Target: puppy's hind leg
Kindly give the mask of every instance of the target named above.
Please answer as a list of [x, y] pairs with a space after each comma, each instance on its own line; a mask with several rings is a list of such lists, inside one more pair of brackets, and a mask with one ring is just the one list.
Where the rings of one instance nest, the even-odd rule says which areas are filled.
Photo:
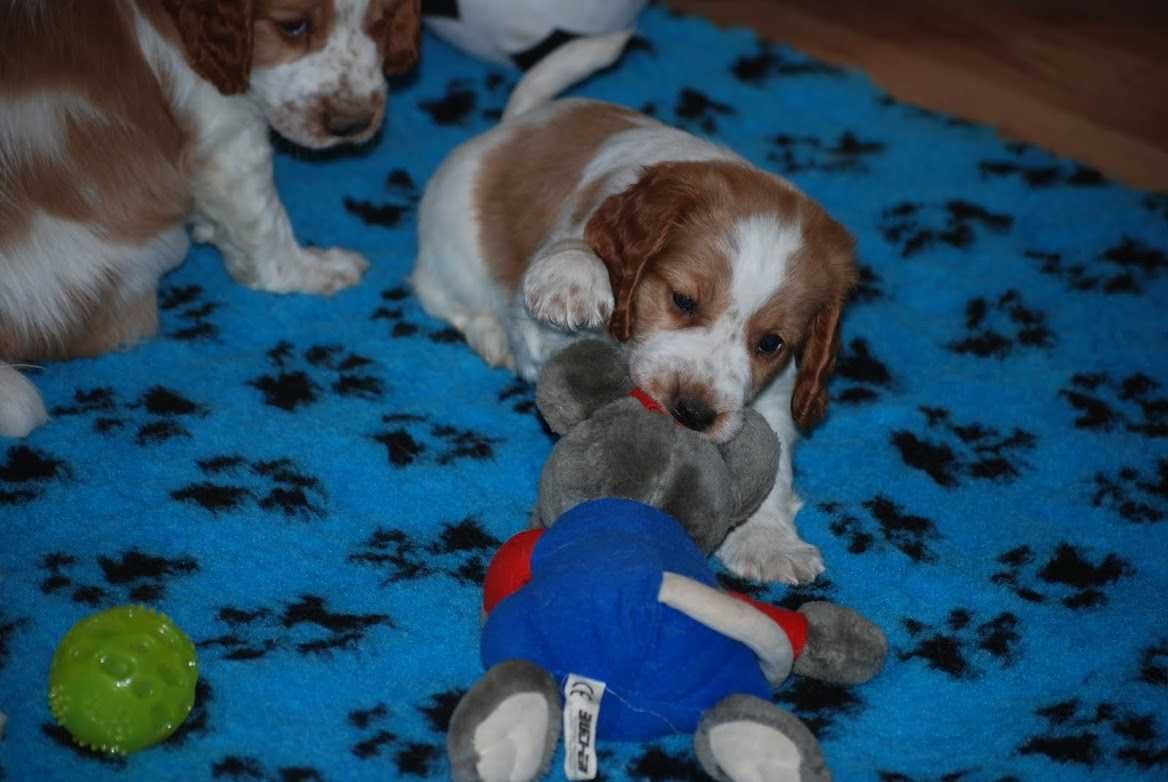
[[515, 361], [506, 327], [495, 313], [485, 309], [476, 311], [470, 294], [460, 290], [465, 281], [450, 279], [439, 279], [439, 274], [435, 274], [435, 264], [420, 256], [409, 281], [423, 307], [430, 315], [447, 321], [464, 336], [470, 346], [488, 365], [515, 370]]
[[48, 415], [38, 391], [15, 367], [0, 362], [0, 437], [23, 437], [48, 420]]

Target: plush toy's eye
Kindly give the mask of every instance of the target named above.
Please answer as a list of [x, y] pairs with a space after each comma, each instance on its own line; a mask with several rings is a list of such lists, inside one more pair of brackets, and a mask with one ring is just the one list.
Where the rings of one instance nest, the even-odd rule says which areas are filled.
[[758, 343], [756, 349], [758, 353], [765, 355], [774, 355], [781, 351], [784, 344], [783, 340], [776, 334], [772, 333], [768, 333], [761, 338]]
[[285, 20], [276, 20], [276, 24], [288, 37], [296, 39], [306, 36], [311, 31], [311, 20], [306, 16]]
[[672, 297], [674, 305], [684, 314], [692, 316], [696, 311], [697, 307], [697, 303], [695, 299], [682, 293], [674, 292]]

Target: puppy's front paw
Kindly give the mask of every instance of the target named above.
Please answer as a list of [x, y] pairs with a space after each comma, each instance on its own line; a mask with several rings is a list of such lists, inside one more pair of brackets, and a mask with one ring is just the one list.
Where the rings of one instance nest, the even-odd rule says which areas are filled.
[[797, 539], [786, 540], [772, 528], [751, 522], [744, 525], [731, 532], [717, 553], [719, 558], [728, 569], [737, 576], [751, 580], [767, 582], [780, 582], [795, 585], [810, 583], [826, 569], [821, 553], [817, 547]]
[[587, 247], [574, 247], [538, 257], [526, 273], [523, 286], [526, 308], [533, 318], [569, 331], [604, 328], [612, 313], [614, 302], [607, 270], [601, 261]]
[[298, 248], [289, 251], [288, 255], [278, 260], [269, 273], [258, 278], [253, 287], [262, 290], [281, 293], [297, 292], [329, 295], [353, 285], [359, 281], [370, 265], [360, 254], [339, 248]]

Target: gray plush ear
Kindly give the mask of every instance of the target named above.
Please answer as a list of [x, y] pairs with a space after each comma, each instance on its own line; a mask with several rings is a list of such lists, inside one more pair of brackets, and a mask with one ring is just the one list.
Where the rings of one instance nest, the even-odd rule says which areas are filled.
[[564, 434], [604, 405], [628, 395], [633, 388], [623, 352], [616, 342], [597, 340], [583, 340], [572, 343], [545, 363], [537, 385], [536, 404], [553, 432]]
[[776, 477], [781, 449], [781, 444], [777, 436], [763, 417], [751, 408], [743, 411], [743, 427], [735, 437], [719, 447], [733, 481], [737, 501], [733, 527], [744, 521], [754, 513], [772, 489]]

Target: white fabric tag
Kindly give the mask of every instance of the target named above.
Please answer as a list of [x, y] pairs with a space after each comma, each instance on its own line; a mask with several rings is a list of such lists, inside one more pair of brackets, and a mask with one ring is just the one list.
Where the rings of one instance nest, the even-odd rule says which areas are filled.
[[564, 689], [565, 702], [563, 711], [565, 758], [565, 775], [568, 780], [591, 780], [597, 776], [597, 758], [595, 746], [596, 732], [601, 700], [605, 690], [605, 683], [575, 674], [569, 674]]

